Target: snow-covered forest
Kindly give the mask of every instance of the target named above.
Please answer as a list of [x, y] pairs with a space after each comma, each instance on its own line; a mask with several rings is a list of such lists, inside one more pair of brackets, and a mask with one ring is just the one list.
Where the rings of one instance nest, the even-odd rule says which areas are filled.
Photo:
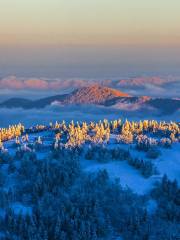
[[132, 121], [123, 121], [119, 119], [112, 121], [104, 120], [97, 122], [59, 122], [51, 123], [47, 126], [43, 125], [36, 125], [29, 128], [19, 124], [0, 129], [0, 239], [5, 240], [70, 240], [120, 239], [129, 240], [167, 240], [180, 239], [180, 190], [179, 186], [180, 180], [180, 122], [159, 122], [154, 120]]

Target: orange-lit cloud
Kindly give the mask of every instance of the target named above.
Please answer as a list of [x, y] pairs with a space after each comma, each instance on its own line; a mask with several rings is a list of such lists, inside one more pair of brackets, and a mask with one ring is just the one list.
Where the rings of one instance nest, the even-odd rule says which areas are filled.
[[15, 77], [13, 75], [12, 77], [2, 78], [4, 79], [0, 80], [0, 88], [3, 89], [15, 89], [13, 90], [19, 89], [23, 89], [24, 87], [24, 85], [22, 81], [18, 81], [20, 80]]
[[34, 78], [29, 78], [31, 79], [25, 78], [18, 78], [15, 76], [10, 76], [0, 80], [0, 89], [17, 90], [42, 90], [40, 91], [49, 90], [57, 90], [69, 88], [74, 88], [88, 85], [89, 84], [88, 81], [86, 81], [79, 79], [74, 80], [68, 79], [64, 80], [56, 79], [51, 80], [43, 78], [42, 79]]
[[28, 79], [24, 81], [23, 82], [23, 87], [29, 89], [34, 89], [47, 90], [47, 89], [52, 87], [50, 82], [49, 84], [47, 81], [40, 79]]
[[180, 93], [180, 77], [175, 77], [171, 76], [162, 78], [157, 76], [153, 77], [141, 77], [124, 79], [116, 80], [96, 80], [74, 79], [58, 79], [36, 78], [19, 78], [15, 76], [10, 76], [0, 80], [0, 88], [4, 93], [6, 89], [7, 90], [14, 94], [18, 95], [26, 91], [31, 95], [32, 92], [42, 94], [57, 92], [60, 94], [62, 92], [67, 91], [86, 86], [97, 83], [109, 87], [121, 90], [130, 94], [131, 95], [144, 95], [153, 96], [160, 97], [158, 96], [173, 97], [179, 97]]

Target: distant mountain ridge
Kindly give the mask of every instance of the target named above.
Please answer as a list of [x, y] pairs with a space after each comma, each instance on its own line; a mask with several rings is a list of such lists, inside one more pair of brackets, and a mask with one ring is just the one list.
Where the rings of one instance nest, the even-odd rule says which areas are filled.
[[50, 105], [54, 102], [58, 102], [62, 104], [103, 104], [107, 101], [118, 97], [130, 97], [130, 95], [114, 89], [106, 87], [103, 87], [97, 84], [92, 85], [87, 87], [83, 87], [75, 90], [69, 94], [60, 95], [56, 95], [51, 97], [48, 97], [37, 100], [29, 100], [22, 98], [12, 98], [8, 100], [1, 103], [0, 107], [7, 107], [12, 108], [12, 107], [33, 108], [42, 108], [48, 105]]
[[97, 84], [90, 86], [81, 88], [74, 91], [67, 97], [64, 102], [70, 104], [68, 103], [75, 104], [88, 104], [86, 103], [93, 104], [102, 104], [109, 100], [119, 97], [130, 97], [130, 95], [121, 91], [106, 87], [103, 87]]
[[143, 107], [144, 108], [149, 107], [160, 110], [165, 114], [169, 114], [174, 112], [180, 109], [180, 99], [174, 99], [152, 98], [147, 96], [135, 97], [128, 94], [115, 89], [110, 88], [101, 86], [97, 84], [86, 87], [78, 88], [80, 89], [75, 90], [69, 94], [57, 95], [50, 97], [43, 98], [38, 100], [30, 100], [23, 98], [12, 98], [4, 102], [0, 103], [0, 107], [13, 108], [21, 108], [26, 109], [39, 108], [43, 108], [47, 106], [54, 105], [58, 105], [81, 104], [90, 104], [101, 105], [109, 107], [112, 106], [116, 106], [123, 109], [123, 106], [126, 106], [127, 110], [130, 105], [131, 109], [135, 108], [139, 108]]

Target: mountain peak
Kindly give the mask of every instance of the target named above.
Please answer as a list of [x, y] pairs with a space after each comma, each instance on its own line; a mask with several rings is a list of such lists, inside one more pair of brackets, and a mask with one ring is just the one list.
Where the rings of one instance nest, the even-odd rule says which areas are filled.
[[70, 103], [104, 103], [105, 101], [119, 97], [129, 97], [130, 95], [114, 89], [106, 87], [104, 87], [98, 84], [94, 84], [86, 87], [83, 87], [74, 91], [67, 100]]

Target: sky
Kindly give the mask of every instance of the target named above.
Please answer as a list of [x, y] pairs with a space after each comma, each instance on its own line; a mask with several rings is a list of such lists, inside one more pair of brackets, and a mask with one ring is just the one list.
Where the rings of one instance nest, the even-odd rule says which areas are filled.
[[1, 0], [0, 5], [0, 25], [1, 33], [0, 44], [3, 45], [15, 46], [19, 45], [40, 46], [80, 45], [119, 45], [123, 44], [144, 45], [157, 45], [180, 46], [180, 4], [179, 0], [128, 0], [124, 1], [114, 0], [37, 0]]
[[57, 77], [67, 78], [71, 77], [94, 78], [114, 78], [128, 75], [180, 74], [180, 70], [179, 66], [180, 60], [180, 0], [128, 0], [124, 1], [116, 0], [8, 0], [0, 0], [0, 76], [15, 75], [26, 77], [26, 76]]

